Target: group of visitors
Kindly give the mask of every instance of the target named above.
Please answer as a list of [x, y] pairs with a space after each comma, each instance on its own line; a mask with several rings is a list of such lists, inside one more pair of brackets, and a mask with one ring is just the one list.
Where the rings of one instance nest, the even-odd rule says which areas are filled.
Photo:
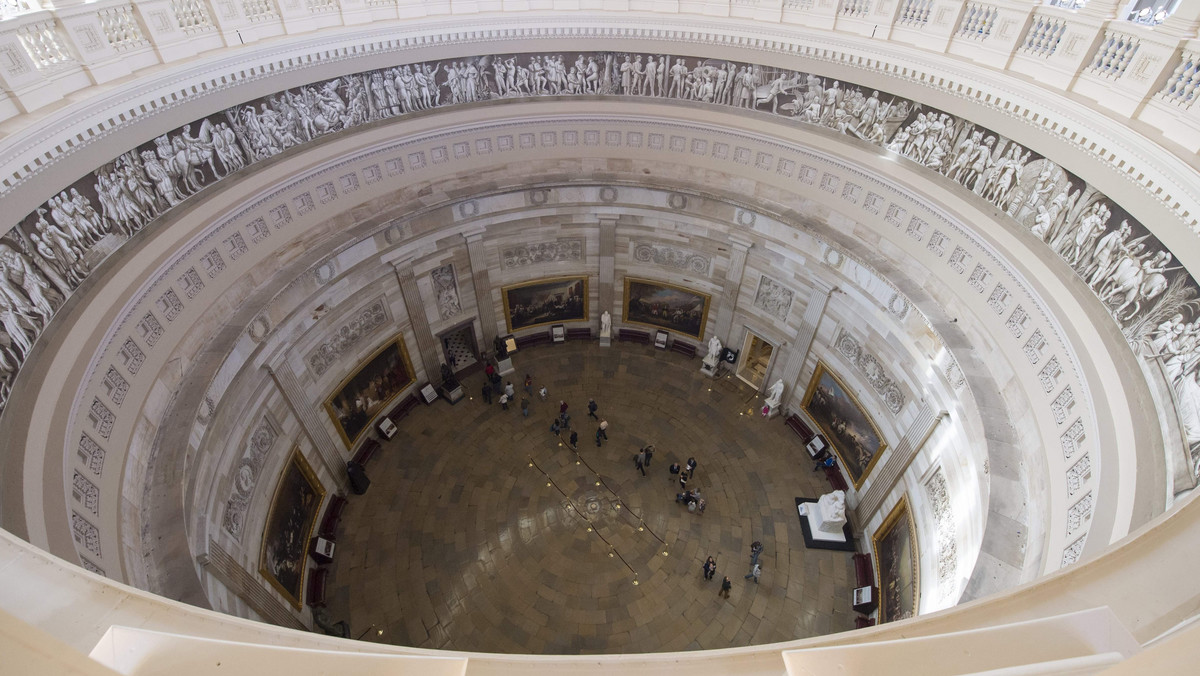
[[[762, 568], [759, 560], [764, 548], [763, 544], [759, 540], [751, 543], [750, 571], [743, 579], [753, 579], [757, 585], [762, 573]], [[702, 567], [705, 581], [712, 580], [715, 576], [717, 566], [714, 557], [708, 556]], [[718, 595], [728, 599], [732, 588], [732, 582], [728, 576], [724, 576]]]

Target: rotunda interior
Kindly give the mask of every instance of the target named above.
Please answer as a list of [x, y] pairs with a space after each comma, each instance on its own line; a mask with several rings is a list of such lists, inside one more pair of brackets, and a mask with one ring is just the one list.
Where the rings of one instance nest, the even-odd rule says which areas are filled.
[[[942, 664], [948, 674], [1049, 663], [1101, 669], [1172, 663], [1191, 644], [1200, 595], [1187, 561], [1199, 524], [1191, 495], [1200, 469], [1200, 310], [1195, 90], [1200, 7], [1157, 9], [1109, 2], [987, 3], [922, 0], [420, 2], [108, 1], [63, 5], [6, 4], [0, 24], [0, 136], [5, 223], [0, 241], [0, 521], [4, 528], [4, 645], [21, 646], [34, 672], [191, 668], [216, 653], [250, 666], [370, 664], [426, 673], [669, 668], [743, 673], [894, 669], [904, 652], [976, 645], [973, 659]], [[763, 543], [761, 579], [745, 568], [754, 541]], [[685, 489], [667, 467], [700, 460]], [[633, 456], [652, 444], [658, 453], [640, 474]], [[518, 390], [492, 392], [486, 366]], [[717, 559], [717, 580], [698, 575], [706, 556]]]

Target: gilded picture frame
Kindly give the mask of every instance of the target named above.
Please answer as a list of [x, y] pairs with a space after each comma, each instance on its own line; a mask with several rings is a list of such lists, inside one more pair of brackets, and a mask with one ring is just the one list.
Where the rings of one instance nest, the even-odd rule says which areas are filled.
[[585, 275], [542, 279], [502, 287], [502, 301], [506, 324], [510, 333], [535, 327], [575, 321], [585, 321], [588, 317], [588, 279]]
[[879, 612], [880, 624], [917, 616], [920, 593], [919, 551], [915, 525], [906, 495], [905, 494], [872, 535], [872, 546], [878, 570], [879, 588]]
[[363, 433], [369, 430], [371, 421], [411, 385], [415, 382], [415, 374], [402, 335], [398, 335], [385, 343], [356, 367], [355, 371], [340, 383], [323, 404], [340, 436], [348, 448], [353, 448]]
[[887, 446], [878, 427], [854, 394], [824, 362], [819, 361], [800, 405], [818, 427], [836, 454], [842, 466], [850, 477], [856, 489], [860, 488]]
[[277, 482], [264, 528], [260, 552], [259, 573], [296, 609], [301, 609], [307, 565], [306, 556], [319, 511], [326, 491], [298, 447], [294, 447]]
[[702, 340], [711, 304], [711, 295], [663, 282], [626, 277], [624, 281], [623, 322], [662, 329], [693, 338], [698, 341]]

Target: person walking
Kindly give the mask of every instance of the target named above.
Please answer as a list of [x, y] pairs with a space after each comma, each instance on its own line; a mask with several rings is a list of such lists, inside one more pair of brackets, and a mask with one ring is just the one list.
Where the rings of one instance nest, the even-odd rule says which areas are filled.
[[515, 398], [515, 389], [511, 381], [507, 381], [505, 385], [504, 392], [508, 397], [511, 400]]
[[594, 399], [589, 399], [587, 406], [589, 416], [598, 419], [596, 413], [598, 406]]
[[697, 463], [694, 457], [689, 457], [689, 458], [685, 466], [686, 471], [688, 472], [690, 476], [694, 476], [695, 471], [697, 466]]
[[492, 403], [492, 395], [491, 388], [489, 384], [485, 382], [482, 388], [482, 397], [485, 403], [489, 405]]
[[703, 566], [704, 577], [705, 581], [713, 579], [714, 575], [715, 575], [716, 565], [714, 558], [709, 556]]
[[503, 410], [508, 410], [508, 406], [509, 396], [506, 394], [502, 394], [499, 399], [499, 403], [501, 404]]
[[577, 450], [578, 435], [577, 431], [572, 430], [569, 441], [570, 445], [573, 450]]
[[645, 468], [645, 464], [646, 454], [644, 448], [635, 456], [635, 468], [640, 471], [643, 477], [647, 476], [646, 475]]
[[754, 541], [751, 545], [751, 557], [750, 562], [752, 566], [757, 565], [760, 556], [764, 548], [763, 544], [759, 541]]
[[677, 463], [673, 463], [668, 467], [669, 473], [669, 481], [673, 482], [680, 473], [681, 471], [681, 466]]
[[529, 413], [529, 407], [530, 403], [528, 397], [522, 397], [521, 401], [521, 405], [522, 413], [524, 417], [528, 417]]
[[554, 419], [551, 424], [550, 429], [552, 435], [559, 436], [560, 428], [558, 419]]
[[755, 583], [758, 585], [762, 570], [760, 564], [756, 563], [753, 564], [749, 574], [745, 575], [745, 579], [749, 579], [753, 578]]
[[651, 462], [652, 456], [655, 450], [653, 445], [650, 445], [645, 448], [646, 459], [645, 457], [645, 466], [648, 467]]
[[548, 392], [546, 386], [543, 385], [539, 390], [539, 394], [540, 398], [543, 402], [547, 400]]
[[568, 404], [564, 400], [560, 400], [560, 416], [565, 415], [568, 409]]
[[689, 474], [685, 471], [681, 471], [679, 477], [681, 491], [686, 491], [687, 484], [689, 479]]
[[531, 396], [533, 395], [532, 388], [533, 383], [531, 374], [527, 374], [525, 380], [524, 385], [524, 389], [527, 395]]
[[606, 420], [601, 420], [596, 433], [596, 444], [598, 447], [601, 446], [601, 439], [608, 440], [606, 431], [608, 427], [608, 424]]
[[730, 578], [728, 576], [724, 576], [718, 595], [722, 596], [726, 599], [730, 599], [730, 592], [732, 585]]

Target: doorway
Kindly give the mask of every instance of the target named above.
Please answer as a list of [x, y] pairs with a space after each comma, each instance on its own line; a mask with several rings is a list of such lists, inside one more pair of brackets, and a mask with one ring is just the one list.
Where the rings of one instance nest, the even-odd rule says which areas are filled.
[[773, 354], [774, 346], [751, 331], [747, 331], [741, 351], [741, 359], [736, 371], [737, 377], [757, 390], [761, 389], [764, 380]]
[[454, 373], [459, 374], [479, 367], [478, 358], [478, 349], [473, 322], [467, 322], [440, 334], [444, 354]]

